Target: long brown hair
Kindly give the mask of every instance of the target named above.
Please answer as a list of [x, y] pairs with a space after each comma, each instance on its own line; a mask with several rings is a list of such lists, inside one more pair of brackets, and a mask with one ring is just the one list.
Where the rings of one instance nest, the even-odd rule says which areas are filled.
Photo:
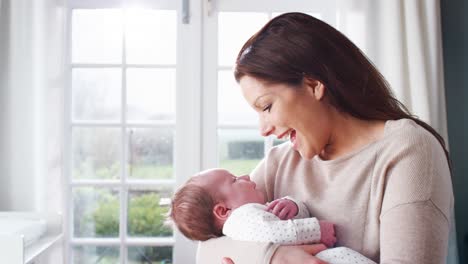
[[410, 113], [406, 107], [392, 95], [390, 86], [383, 76], [357, 46], [352, 43], [348, 38], [328, 24], [311, 16], [301, 13], [286, 13], [271, 20], [245, 43], [238, 55], [235, 67], [235, 78], [239, 82], [242, 77], [246, 75], [256, 78], [271, 84], [287, 84], [295, 87], [302, 85], [304, 78], [317, 79], [325, 85], [330, 104], [338, 110], [360, 119], [367, 120], [395, 120], [405, 118], [411, 119], [424, 128], [437, 138], [444, 150], [450, 167], [450, 159], [443, 139], [433, 128]]

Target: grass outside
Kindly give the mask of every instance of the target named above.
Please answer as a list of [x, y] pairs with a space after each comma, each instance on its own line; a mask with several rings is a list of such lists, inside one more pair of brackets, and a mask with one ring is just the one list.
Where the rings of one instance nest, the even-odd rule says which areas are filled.
[[[173, 173], [174, 169], [173, 166], [167, 165], [162, 166], [152, 165], [140, 165], [136, 166], [129, 166], [128, 170], [128, 175], [129, 179], [146, 179], [150, 180], [161, 179], [169, 179], [173, 178]], [[235, 175], [242, 175], [250, 173], [260, 161], [259, 159], [249, 160], [229, 160], [220, 160], [219, 167], [229, 170]], [[80, 170], [74, 170], [73, 175], [74, 179], [118, 179], [119, 169], [118, 165], [113, 164], [110, 168], [98, 168], [92, 173], [93, 177], [90, 177], [89, 173], [85, 173]]]
[[219, 168], [223, 168], [228, 170], [235, 175], [238, 176], [246, 174], [250, 174], [251, 172], [257, 165], [260, 161], [259, 159], [256, 159], [252, 160], [224, 160], [220, 161]]

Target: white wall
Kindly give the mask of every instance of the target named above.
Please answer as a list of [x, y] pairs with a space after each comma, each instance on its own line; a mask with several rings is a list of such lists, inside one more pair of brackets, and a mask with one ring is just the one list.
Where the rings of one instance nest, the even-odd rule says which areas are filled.
[[[22, 210], [31, 210], [34, 206], [30, 198], [34, 196], [35, 173], [33, 167], [34, 161], [34, 144], [35, 130], [33, 126], [34, 117], [33, 86], [31, 70], [31, 50], [27, 44], [27, 39], [31, 34], [31, 28], [26, 26], [31, 16], [26, 12], [30, 10], [21, 9], [13, 3], [5, 0], [2, 4], [2, 43], [3, 51], [6, 55], [2, 62], [2, 81], [3, 79], [0, 101], [2, 113], [0, 121], [2, 133], [0, 140], [0, 147], [2, 151], [0, 161], [1, 177], [0, 194], [1, 210], [15, 209]], [[18, 27], [12, 28], [14, 22]], [[23, 11], [23, 16], [18, 13]]]
[[[65, 8], [57, 6], [59, 1], [45, 0], [30, 1], [26, 0], [2, 0], [0, 23], [0, 86], [0, 210], [44, 210], [46, 202], [47, 189], [50, 184], [49, 173], [51, 156], [56, 159], [61, 157], [61, 140], [63, 103], [61, 94], [63, 90], [63, 53], [64, 27], [63, 18]], [[53, 165], [61, 167], [61, 162], [57, 162]], [[55, 192], [60, 193], [61, 188]]]

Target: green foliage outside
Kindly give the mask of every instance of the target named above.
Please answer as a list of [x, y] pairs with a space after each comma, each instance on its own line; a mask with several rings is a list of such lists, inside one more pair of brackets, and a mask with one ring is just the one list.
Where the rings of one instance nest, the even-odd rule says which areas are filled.
[[224, 160], [220, 161], [220, 163], [219, 167], [222, 168], [229, 170], [232, 173], [237, 176], [248, 174], [257, 166], [260, 161], [259, 159], [254, 159], [252, 160]]
[[[164, 224], [168, 208], [159, 206], [160, 198], [156, 193], [149, 192], [131, 198], [129, 202], [128, 221], [128, 232], [129, 236], [140, 237], [151, 237], [172, 236], [172, 229]], [[93, 215], [96, 230], [95, 231], [97, 236], [118, 236], [119, 230], [119, 203], [118, 198], [114, 196], [114, 199], [99, 203]], [[172, 248], [168, 247], [157, 248], [151, 247], [144, 247], [135, 250], [132, 259], [134, 261], [141, 261], [141, 263], [149, 263], [148, 260], [165, 260], [168, 264], [172, 258]]]
[[146, 237], [157, 236], [172, 236], [172, 229], [164, 224], [165, 220], [165, 216], [168, 212], [168, 208], [159, 206], [160, 197], [155, 193], [147, 193], [131, 199], [129, 205], [128, 234], [131, 236], [142, 236]]
[[173, 166], [169, 165], [162, 166], [146, 165], [139, 165], [137, 166], [130, 166], [129, 171], [129, 178], [144, 179], [169, 179], [173, 178]]

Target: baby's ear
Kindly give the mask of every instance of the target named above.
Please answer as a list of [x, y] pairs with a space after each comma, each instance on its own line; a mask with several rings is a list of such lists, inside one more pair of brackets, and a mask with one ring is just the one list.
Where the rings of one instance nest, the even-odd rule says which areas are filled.
[[213, 213], [216, 219], [223, 221], [223, 222], [226, 221], [229, 216], [231, 211], [225, 204], [220, 202], [221, 203], [217, 203], [213, 208]]

